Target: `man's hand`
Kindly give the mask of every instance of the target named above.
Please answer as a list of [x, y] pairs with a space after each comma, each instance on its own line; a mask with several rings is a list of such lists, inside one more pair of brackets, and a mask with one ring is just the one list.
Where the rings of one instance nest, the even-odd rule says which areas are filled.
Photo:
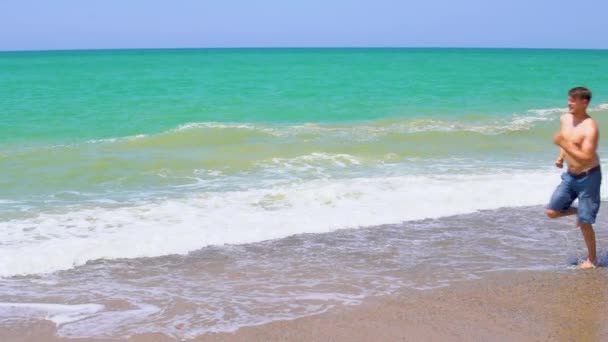
[[555, 166], [558, 168], [563, 168], [563, 158], [559, 157], [558, 157], [555, 162]]
[[555, 132], [554, 138], [553, 140], [555, 145], [561, 146], [564, 141], [564, 138], [561, 132], [557, 132], [556, 134]]

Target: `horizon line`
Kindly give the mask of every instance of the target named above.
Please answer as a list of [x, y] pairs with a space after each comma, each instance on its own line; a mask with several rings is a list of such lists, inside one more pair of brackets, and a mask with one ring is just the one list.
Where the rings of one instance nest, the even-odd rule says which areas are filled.
[[126, 48], [116, 47], [118, 48], [70, 48], [48, 49], [26, 49], [4, 50], [0, 49], [0, 53], [38, 52], [60, 52], [113, 51], [168, 50], [253, 50], [258, 49], [262, 50], [315, 49], [321, 50], [338, 49], [379, 49], [437, 49], [448, 49], [455, 50], [457, 49], [470, 50], [551, 50], [588, 51], [608, 51], [608, 48], [571, 48], [549, 47], [503, 47], [497, 46], [487, 47], [465, 46], [260, 46], [220, 47], [148, 47]]

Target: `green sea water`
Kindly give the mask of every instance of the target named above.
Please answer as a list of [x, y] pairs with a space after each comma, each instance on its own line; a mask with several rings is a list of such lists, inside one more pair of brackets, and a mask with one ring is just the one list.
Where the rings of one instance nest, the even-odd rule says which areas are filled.
[[[608, 51], [471, 49], [195, 49], [191, 50], [140, 50], [13, 52], [0, 53], [0, 199], [18, 201], [87, 193], [94, 198], [119, 193], [168, 192], [190, 186], [211, 191], [250, 187], [254, 183], [282, 179], [288, 183], [297, 179], [336, 178], [428, 172], [428, 167], [447, 173], [498, 166], [532, 168], [547, 164], [552, 158], [551, 134], [556, 130], [560, 113], [565, 109], [567, 89], [581, 84], [593, 90], [592, 112], [605, 113], [608, 100]], [[599, 114], [601, 128], [608, 122]]]
[[465, 120], [522, 113], [529, 109], [563, 106], [565, 91], [575, 85], [585, 85], [596, 93], [595, 103], [606, 103], [608, 98], [608, 51], [457, 49], [212, 49], [208, 50], [143, 50], [36, 52], [0, 53], [0, 85], [3, 90], [0, 105], [0, 143], [46, 143], [77, 142], [93, 139], [160, 133], [185, 123], [200, 122], [228, 122], [273, 124], [354, 122], [366, 120], [417, 118], [448, 118]]

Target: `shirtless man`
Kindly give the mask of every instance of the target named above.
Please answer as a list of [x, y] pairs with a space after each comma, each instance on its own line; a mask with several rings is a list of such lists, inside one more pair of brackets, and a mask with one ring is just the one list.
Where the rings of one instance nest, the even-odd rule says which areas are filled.
[[[560, 130], [554, 136], [554, 143], [564, 151], [564, 157], [568, 166], [566, 172], [561, 175], [562, 182], [555, 190], [546, 209], [547, 217], [555, 218], [577, 214], [577, 226], [581, 229], [588, 252], [588, 258], [578, 266], [582, 269], [595, 268], [597, 261], [595, 235], [592, 225], [595, 221], [600, 205], [600, 194], [601, 172], [597, 150], [599, 135], [597, 123], [587, 114], [586, 110], [591, 99], [591, 92], [583, 87], [577, 87], [570, 90], [568, 94], [568, 106], [569, 112], [561, 116], [560, 123]], [[578, 208], [571, 207], [572, 202], [578, 197], [579, 204]]]

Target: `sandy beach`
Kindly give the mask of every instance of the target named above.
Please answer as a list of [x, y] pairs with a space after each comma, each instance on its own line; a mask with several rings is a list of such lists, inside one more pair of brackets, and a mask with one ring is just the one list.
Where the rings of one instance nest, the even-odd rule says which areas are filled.
[[[448, 287], [423, 291], [409, 290], [398, 295], [370, 298], [360, 305], [336, 307], [323, 314], [289, 321], [277, 321], [258, 326], [242, 328], [232, 333], [208, 334], [200, 336], [191, 341], [361, 341], [382, 340], [468, 341], [472, 340], [513, 341], [604, 341], [608, 339], [608, 327], [602, 323], [604, 310], [608, 305], [608, 272], [603, 268], [589, 271], [567, 270], [556, 272], [506, 272], [490, 273], [484, 279], [461, 282]], [[107, 341], [100, 339], [68, 339], [55, 337], [55, 326], [50, 321], [33, 321], [0, 329], [0, 341]], [[176, 341], [162, 334], [144, 334], [130, 337], [129, 341]]]

